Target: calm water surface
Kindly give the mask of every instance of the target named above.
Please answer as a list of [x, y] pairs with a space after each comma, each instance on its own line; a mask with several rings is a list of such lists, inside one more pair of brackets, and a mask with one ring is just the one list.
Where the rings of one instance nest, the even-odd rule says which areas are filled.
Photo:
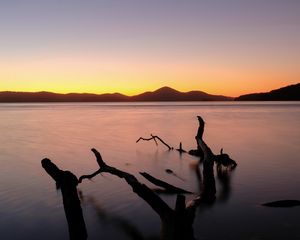
[[[133, 174], [141, 181], [152, 187], [146, 180], [139, 176], [139, 171], [144, 171], [173, 184], [195, 192], [189, 199], [195, 197], [199, 191], [199, 183], [193, 166], [197, 163], [197, 158], [186, 155], [181, 156], [175, 151], [168, 152], [163, 145], [156, 146], [153, 142], [135, 142], [140, 136], [147, 137], [152, 133], [158, 135], [171, 145], [177, 147], [181, 141], [185, 149], [195, 148], [194, 138], [198, 126], [196, 116], [201, 115], [207, 123], [204, 135], [206, 141], [216, 154], [221, 148], [238, 162], [238, 166], [225, 184], [216, 177], [217, 191], [217, 202], [208, 208], [198, 208], [194, 225], [195, 236], [199, 239], [300, 239], [300, 207], [288, 209], [277, 209], [261, 207], [261, 203], [283, 199], [300, 199], [300, 161], [299, 157], [300, 135], [300, 103], [293, 102], [255, 103], [217, 103], [212, 103], [140, 103], [132, 104], [110, 103], [104, 104], [92, 103], [30, 104], [0, 104], [0, 164], [0, 227], [1, 239], [68, 239], [68, 231], [62, 203], [61, 193], [55, 189], [55, 184], [42, 168], [40, 162], [44, 157], [48, 157], [62, 169], [68, 169], [78, 176], [97, 170], [97, 164], [90, 150], [93, 146], [98, 149], [107, 163]], [[158, 239], [160, 232], [160, 219], [144, 201], [134, 194], [125, 181], [108, 174], [96, 176], [92, 181], [86, 181], [78, 186], [83, 195], [82, 206], [90, 239], [133, 239], [128, 232], [128, 226], [146, 239]], [[175, 201], [175, 196], [161, 195], [164, 200], [173, 208]], [[166, 167], [171, 169], [185, 181], [165, 173]]]

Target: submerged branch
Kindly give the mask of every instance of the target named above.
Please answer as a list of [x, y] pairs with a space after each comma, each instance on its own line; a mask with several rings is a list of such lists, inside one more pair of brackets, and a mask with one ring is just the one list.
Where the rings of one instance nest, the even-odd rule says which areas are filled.
[[100, 153], [95, 149], [93, 147], [92, 152], [95, 154], [97, 162], [99, 166], [99, 170], [90, 175], [84, 175], [80, 177], [80, 181], [86, 178], [90, 178], [94, 177], [100, 173], [105, 172], [109, 173], [116, 176], [120, 178], [124, 178], [127, 183], [132, 187], [133, 191], [134, 192], [148, 203], [157, 214], [162, 218], [170, 214], [171, 208], [157, 195], [149, 188], [144, 184], [140, 183], [135, 176], [131, 174], [110, 166], [105, 163], [102, 158]]
[[262, 206], [271, 207], [283, 207], [281, 208], [287, 207], [291, 207], [300, 206], [300, 201], [298, 200], [280, 200], [278, 201], [270, 202], [262, 204]]
[[181, 188], [179, 188], [161, 180], [156, 178], [145, 172], [140, 172], [141, 175], [149, 181], [155, 185], [161, 187], [165, 189], [167, 193], [174, 193], [178, 194], [183, 193], [191, 194], [192, 192], [185, 190]]

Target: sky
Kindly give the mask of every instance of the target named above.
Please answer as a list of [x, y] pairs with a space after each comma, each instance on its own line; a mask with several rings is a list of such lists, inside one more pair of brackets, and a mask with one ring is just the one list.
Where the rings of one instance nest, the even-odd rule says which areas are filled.
[[132, 95], [165, 86], [169, 86], [181, 91], [199, 90], [214, 94], [221, 94], [231, 96], [238, 96], [245, 93], [266, 91], [300, 82], [300, 0], [115, 0], [11, 0], [0, 2], [0, 91], [49, 91], [61, 93], [74, 92], [105, 93], [117, 92]]

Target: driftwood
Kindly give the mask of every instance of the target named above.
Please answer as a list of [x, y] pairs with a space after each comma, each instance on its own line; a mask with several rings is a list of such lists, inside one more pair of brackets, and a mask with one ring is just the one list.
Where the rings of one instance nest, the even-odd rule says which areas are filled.
[[298, 200], [280, 200], [278, 201], [270, 202], [262, 204], [263, 206], [270, 207], [280, 207], [284, 208], [291, 207], [300, 206], [300, 201]]
[[99, 170], [94, 173], [89, 175], [85, 175], [80, 177], [80, 182], [84, 179], [90, 179], [102, 172], [106, 172], [124, 179], [132, 188], [134, 192], [146, 202], [147, 202], [152, 209], [159, 215], [162, 223], [161, 239], [168, 240], [180, 240], [184, 239], [189, 240], [194, 240], [193, 230], [192, 225], [194, 219], [195, 213], [195, 209], [186, 208], [184, 195], [177, 195], [177, 197], [175, 209], [170, 208], [158, 195], [147, 186], [139, 182], [133, 175], [110, 166], [105, 163], [102, 158], [100, 154], [96, 149], [92, 149], [92, 151], [95, 155], [99, 166]]
[[[223, 148], [221, 149], [220, 154], [216, 155], [212, 152], [210, 148], [207, 149], [207, 147], [206, 143], [202, 142], [203, 138], [205, 123], [202, 117], [201, 116], [197, 116], [199, 124], [199, 125], [196, 137], [197, 149], [188, 150], [188, 154], [193, 156], [200, 157], [200, 162], [204, 161], [205, 155], [209, 150], [212, 154], [211, 158], [213, 163], [214, 161], [217, 165], [217, 167], [219, 167], [223, 166], [230, 169], [234, 169], [237, 165], [237, 164], [234, 160], [230, 158], [228, 154], [224, 153], [223, 152]], [[135, 142], [137, 143], [141, 140], [147, 141], [151, 141], [152, 140], [158, 145], [157, 139], [158, 140], [165, 145], [168, 149], [169, 150], [173, 150], [174, 148], [172, 147], [159, 137], [151, 134], [151, 138], [145, 138], [141, 137]], [[180, 148], [176, 149], [180, 154], [185, 153], [187, 152], [182, 147], [182, 142], [180, 142], [179, 147]]]
[[157, 145], [158, 145], [157, 140], [158, 140], [165, 145], [168, 149], [169, 150], [174, 150], [172, 149], [174, 148], [169, 145], [163, 140], [158, 136], [152, 135], [152, 133], [150, 138], [145, 138], [141, 137], [135, 142], [137, 143], [141, 140], [147, 141], [154, 140], [154, 141], [156, 144]]
[[228, 154], [223, 153], [223, 149], [222, 148], [219, 155], [215, 155], [212, 151], [204, 141], [203, 139], [203, 135], [205, 123], [202, 117], [201, 116], [197, 116], [199, 122], [199, 126], [197, 134], [195, 138], [196, 138], [197, 145], [197, 149], [201, 149], [203, 153], [203, 161], [206, 162], [210, 162], [211, 165], [215, 161], [218, 167], [224, 166], [225, 167], [229, 167], [233, 170], [237, 165], [237, 164], [234, 160], [230, 158]]
[[[214, 173], [213, 169], [215, 156], [203, 140], [202, 137], [204, 129], [204, 124], [203, 126], [199, 120], [199, 129], [196, 137], [197, 143], [203, 152], [204, 153], [203, 170], [203, 189], [201, 194], [193, 200], [186, 204], [184, 195], [178, 194], [176, 201], [175, 209], [170, 208], [159, 196], [146, 185], [139, 182], [133, 175], [110, 166], [104, 162], [100, 153], [96, 149], [92, 149], [92, 151], [95, 155], [99, 168], [96, 172], [88, 175], [84, 175], [79, 178], [79, 183], [84, 179], [90, 179], [103, 172], [106, 172], [121, 178], [124, 178], [127, 183], [131, 186], [134, 192], [146, 202], [147, 202], [152, 209], [160, 216], [162, 226], [161, 231], [161, 239], [168, 240], [183, 240], [181, 239], [191, 240], [195, 239], [193, 231], [193, 223], [197, 207], [202, 203], [207, 204], [207, 203], [212, 204], [215, 200], [216, 191]], [[146, 173], [142, 173], [140, 174], [156, 185], [166, 188], [170, 187], [170, 185], [158, 179], [157, 179]], [[171, 188], [177, 191], [182, 190], [173, 186]]]
[[203, 202], [208, 203], [213, 203], [215, 200], [216, 188], [215, 183], [214, 172], [214, 168], [213, 170], [215, 156], [211, 150], [207, 145], [203, 139], [204, 128], [205, 124], [203, 120], [199, 115], [198, 117], [199, 125], [198, 129], [197, 134], [195, 137], [197, 144], [197, 149], [200, 149], [203, 154], [203, 180], [202, 191], [199, 197], [193, 200], [189, 203], [189, 208], [191, 209], [195, 209], [199, 204]]
[[[186, 205], [185, 200], [185, 195], [177, 194], [176, 204], [174, 210], [170, 207], [153, 191], [146, 185], [139, 182], [135, 176], [108, 165], [104, 162], [101, 155], [96, 149], [92, 149], [100, 169], [91, 174], [81, 176], [78, 181], [76, 176], [70, 172], [66, 171], [62, 171], [55, 166], [49, 159], [43, 159], [42, 164], [47, 172], [61, 187], [66, 216], [69, 224], [70, 239], [80, 240], [87, 238], [86, 230], [79, 199], [77, 193], [76, 185], [86, 179], [90, 179], [101, 173], [109, 173], [125, 180], [131, 186], [133, 191], [149, 205], [160, 217], [162, 226], [161, 239], [168, 240], [194, 240], [193, 224], [196, 208], [202, 203], [207, 203], [212, 204], [215, 200], [216, 190], [213, 166], [215, 161], [218, 165], [230, 166], [232, 162], [226, 165], [224, 159], [228, 157], [231, 160], [227, 154], [214, 155], [203, 139], [204, 125], [205, 124], [202, 118], [198, 116], [199, 125], [196, 137], [197, 147], [197, 152], [202, 154], [203, 158], [203, 179], [200, 175], [200, 171], [198, 171], [199, 177], [202, 181], [202, 191], [200, 195]], [[188, 191], [176, 187], [153, 177], [146, 173], [140, 173], [147, 179], [156, 185], [177, 193], [190, 193]], [[174, 150], [158, 136], [151, 135], [151, 138], [140, 138], [136, 141], [144, 140], [147, 141], [154, 140], [157, 145], [157, 140], [161, 141], [170, 150]], [[179, 150], [183, 150], [181, 143]]]
[[68, 224], [69, 232], [69, 236], [70, 240], [87, 240], [87, 234], [85, 222], [83, 216], [79, 198], [78, 196], [77, 189], [78, 181], [76, 176], [72, 173], [68, 171], [64, 171], [60, 170], [57, 166], [48, 159], [41, 160], [42, 166], [49, 175], [54, 179], [61, 190], [63, 198], [63, 203], [66, 217]]
[[141, 172], [140, 174], [149, 181], [154, 184], [160, 187], [164, 188], [165, 191], [163, 192], [168, 193], [174, 193], [178, 194], [182, 193], [191, 194], [192, 192], [176, 187], [168, 183], [156, 178], [145, 172]]
[[128, 173], [115, 168], [108, 165], [104, 162], [101, 155], [96, 149], [92, 149], [92, 151], [96, 157], [96, 160], [99, 166], [99, 170], [98, 170], [92, 174], [88, 175], [84, 175], [79, 178], [79, 182], [80, 182], [84, 179], [90, 179], [96, 176], [97, 174], [106, 172], [116, 176], [120, 178], [124, 178], [126, 182], [130, 185], [135, 193], [147, 202], [158, 215], [162, 218], [164, 218], [171, 210], [171, 208], [157, 195], [149, 188], [146, 185], [139, 182], [134, 175]]
[[[152, 135], [152, 133], [150, 138], [148, 138], [140, 137], [136, 142], [137, 144], [140, 140], [149, 141], [153, 140], [158, 147], [158, 143], [157, 140], [158, 140], [162, 143], [167, 147], [169, 151], [172, 150], [174, 150], [174, 148], [172, 147], [163, 140], [158, 136]], [[197, 149], [198, 150], [190, 150], [188, 153], [189, 154], [195, 156], [200, 156], [200, 158], [203, 154], [201, 150]], [[180, 154], [185, 153], [186, 153], [188, 152], [182, 148], [182, 142], [180, 142], [179, 147], [180, 148], [176, 149]]]
[[219, 155], [215, 155], [215, 161], [217, 165], [217, 167], [219, 167], [223, 166], [230, 169], [234, 169], [237, 165], [237, 164], [234, 160], [230, 158], [228, 154], [223, 153], [223, 148], [222, 148]]

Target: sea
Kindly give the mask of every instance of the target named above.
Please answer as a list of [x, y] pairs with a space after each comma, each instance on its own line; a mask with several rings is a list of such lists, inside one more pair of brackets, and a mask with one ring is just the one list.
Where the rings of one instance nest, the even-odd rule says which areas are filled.
[[[187, 203], [200, 195], [203, 184], [195, 169], [203, 170], [198, 158], [185, 153], [181, 154], [176, 150], [181, 142], [184, 150], [196, 149], [195, 137], [198, 126], [197, 116], [201, 116], [206, 123], [203, 139], [216, 155], [222, 150], [238, 163], [234, 170], [228, 171], [225, 179], [219, 176], [215, 170], [216, 199], [213, 204], [197, 207], [193, 228], [195, 238], [201, 240], [225, 239], [230, 240], [253, 240], [300, 239], [300, 206], [289, 208], [274, 208], [262, 206], [263, 203], [288, 199], [300, 200], [300, 102], [140, 102], [138, 103], [16, 103], [0, 104], [0, 239], [7, 240], [68, 239], [68, 227], [63, 205], [61, 191], [57, 189], [54, 181], [41, 166], [41, 159], [48, 158], [61, 169], [70, 171], [78, 177], [95, 172], [99, 168], [91, 149], [96, 147], [107, 164], [134, 175], [139, 181], [154, 190], [154, 185], [141, 176], [139, 172], [146, 172], [157, 178], [194, 193], [185, 195]], [[139, 239], [160, 239], [161, 227], [161, 220], [151, 207], [133, 191], [126, 181], [108, 173], [102, 173], [89, 180], [85, 180], [78, 185], [83, 213], [88, 233], [88, 239], [116, 239], [120, 240]], [[169, 150], [160, 142], [137, 140], [141, 137], [150, 138], [152, 134], [158, 136], [175, 150]], [[174, 194], [158, 194], [174, 210], [176, 198]], [[166, 169], [172, 170], [173, 174], [167, 173]]]

